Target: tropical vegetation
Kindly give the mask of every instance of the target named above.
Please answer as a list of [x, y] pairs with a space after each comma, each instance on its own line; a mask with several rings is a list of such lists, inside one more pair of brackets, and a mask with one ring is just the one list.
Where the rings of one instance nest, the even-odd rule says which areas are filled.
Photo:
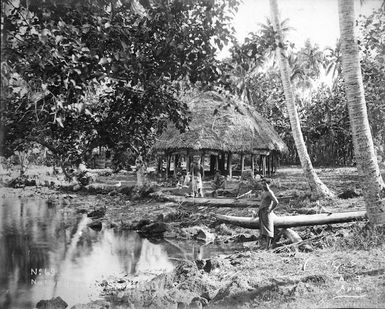
[[[133, 0], [117, 1], [112, 0], [90, 1], [7, 1], [2, 2], [1, 123], [1, 155], [8, 157], [16, 151], [29, 150], [36, 143], [43, 145], [61, 162], [86, 159], [93, 148], [103, 146], [113, 151], [116, 161], [127, 156], [123, 155], [127, 150], [135, 156], [141, 155], [146, 157], [154, 142], [170, 120], [182, 131], [188, 127], [190, 117], [187, 105], [180, 99], [186, 89], [214, 90], [238, 96], [252, 106], [272, 124], [288, 146], [289, 151], [281, 159], [282, 164], [300, 164], [300, 158], [293, 136], [275, 49], [284, 48], [290, 71], [290, 79], [302, 134], [311, 163], [315, 166], [348, 166], [356, 164], [342, 70], [341, 42], [323, 50], [308, 39], [301, 49], [287, 40], [277, 41], [273, 21], [268, 20], [241, 42], [235, 40], [231, 20], [239, 5], [238, 1], [137, 1]], [[381, 7], [369, 16], [361, 16], [355, 27], [359, 36], [359, 50], [369, 123], [378, 161], [383, 160], [385, 140], [385, 102], [384, 25], [385, 7]], [[217, 53], [228, 43], [232, 43], [230, 58], [218, 60]], [[291, 30], [290, 21], [284, 20], [280, 24], [283, 35]]]

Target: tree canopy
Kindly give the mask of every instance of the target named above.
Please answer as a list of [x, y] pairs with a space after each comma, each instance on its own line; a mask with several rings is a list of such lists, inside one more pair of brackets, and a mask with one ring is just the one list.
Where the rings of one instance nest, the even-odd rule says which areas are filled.
[[2, 89], [2, 122], [4, 134], [4, 155], [25, 148], [28, 141], [40, 142], [65, 160], [78, 158], [94, 147], [103, 145], [119, 151], [128, 149], [136, 153], [145, 152], [151, 144], [156, 134], [162, 131], [167, 121], [172, 120], [182, 131], [188, 123], [188, 107], [177, 99], [178, 81], [187, 80], [192, 83], [199, 81], [209, 84], [215, 81], [220, 73], [215, 52], [232, 39], [231, 13], [237, 9], [238, 1], [234, 0], [211, 1], [207, 0], [193, 1], [117, 1], [113, 0], [93, 1], [16, 1], [10, 0], [2, 3], [3, 32], [1, 73]]

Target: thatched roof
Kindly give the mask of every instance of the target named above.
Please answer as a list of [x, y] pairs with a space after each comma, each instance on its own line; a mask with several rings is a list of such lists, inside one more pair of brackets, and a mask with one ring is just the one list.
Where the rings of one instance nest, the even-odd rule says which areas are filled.
[[155, 151], [164, 150], [162, 151], [199, 150], [215, 150], [230, 151], [234, 153], [259, 153], [274, 150], [281, 152], [287, 151], [287, 147], [272, 126], [257, 112], [251, 107], [238, 100], [226, 97], [215, 92], [205, 92], [185, 99], [192, 113], [192, 119], [186, 132], [180, 133], [173, 124], [169, 124], [166, 130], [158, 139], [154, 147]]

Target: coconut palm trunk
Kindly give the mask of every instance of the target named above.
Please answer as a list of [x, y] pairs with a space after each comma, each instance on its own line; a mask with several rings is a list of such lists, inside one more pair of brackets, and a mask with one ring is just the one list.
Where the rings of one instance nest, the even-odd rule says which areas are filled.
[[320, 179], [314, 170], [308, 153], [306, 147], [300, 125], [300, 122], [295, 103], [295, 97], [293, 87], [291, 81], [290, 82], [291, 71], [285, 49], [283, 47], [283, 36], [279, 16], [277, 0], [270, 0], [270, 4], [273, 24], [274, 29], [276, 33], [276, 41], [277, 45], [276, 52], [277, 58], [279, 62], [280, 73], [284, 89], [286, 104], [289, 115], [293, 137], [295, 142], [296, 147], [303, 171], [308, 180], [313, 197], [319, 198], [332, 197], [335, 196]]
[[381, 224], [385, 224], [385, 186], [379, 168], [374, 149], [373, 141], [369, 124], [360, 64], [358, 45], [355, 36], [355, 24], [354, 1], [348, 0], [339, 0], [338, 3], [340, 30], [340, 36], [342, 56], [342, 68], [347, 98], [350, 121], [353, 135], [353, 142], [356, 162], [359, 174], [361, 178], [361, 184], [369, 220], [374, 225]]

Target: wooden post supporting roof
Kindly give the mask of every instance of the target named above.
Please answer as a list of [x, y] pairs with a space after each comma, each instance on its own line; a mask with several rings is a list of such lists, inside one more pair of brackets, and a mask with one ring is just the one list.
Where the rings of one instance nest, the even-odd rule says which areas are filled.
[[264, 154], [262, 157], [262, 176], [265, 177], [266, 175], [266, 157]]
[[255, 167], [254, 158], [254, 154], [251, 154], [251, 164], [252, 174], [254, 178], [255, 172]]
[[228, 161], [227, 165], [228, 163], [228, 173], [230, 180], [232, 177], [232, 153], [230, 152], [228, 152], [228, 158], [227, 163]]
[[168, 179], [170, 170], [170, 165], [171, 157], [170, 155], [166, 155], [166, 163], [167, 161], [166, 166], [166, 179]]

